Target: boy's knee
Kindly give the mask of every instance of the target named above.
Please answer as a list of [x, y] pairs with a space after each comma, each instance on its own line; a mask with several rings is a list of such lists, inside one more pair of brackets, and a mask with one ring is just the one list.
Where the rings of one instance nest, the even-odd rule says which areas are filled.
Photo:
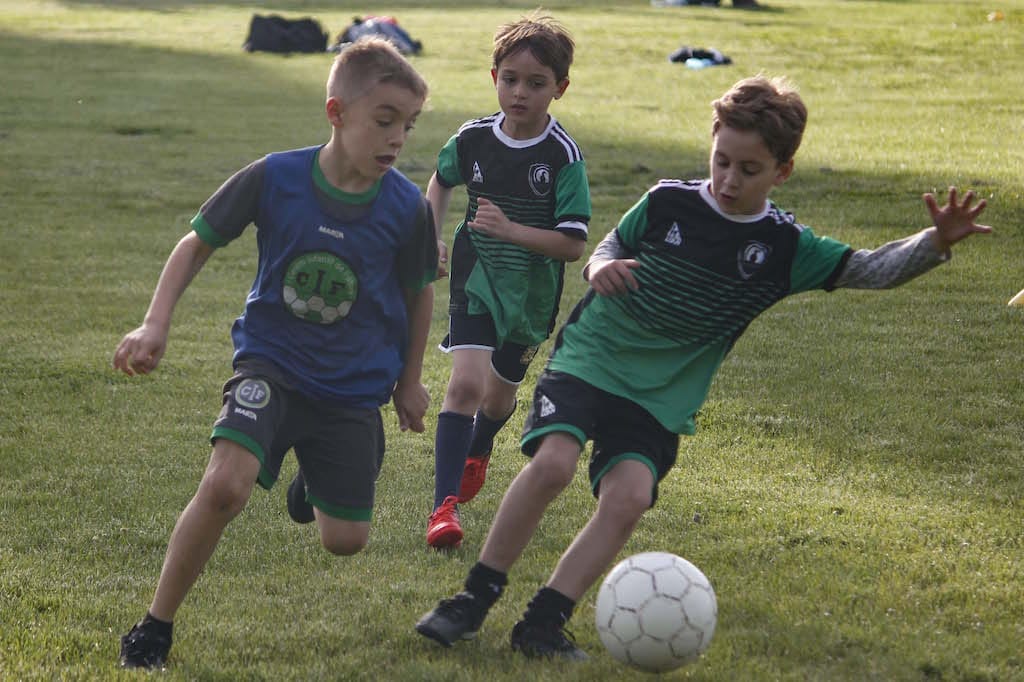
[[218, 439], [215, 445], [197, 494], [213, 511], [233, 517], [242, 511], [247, 503], [253, 489], [260, 467], [259, 459], [248, 450], [233, 441]]
[[483, 383], [467, 376], [452, 377], [448, 385], [445, 402], [452, 409], [456, 411], [474, 411], [481, 404], [484, 394], [484, 387]]
[[209, 471], [201, 483], [199, 493], [209, 508], [216, 513], [227, 515], [233, 518], [243, 510], [251, 494], [253, 483], [242, 479], [224, 470]]
[[576, 460], [568, 457], [546, 456], [542, 453], [538, 453], [529, 464], [539, 483], [546, 487], [563, 489], [570, 484], [576, 474]]
[[336, 556], [350, 556], [356, 554], [366, 547], [368, 542], [369, 532], [368, 524], [338, 521], [332, 522], [321, 528], [321, 544], [327, 551]]
[[338, 556], [350, 556], [356, 554], [366, 547], [367, 541], [365, 538], [322, 538], [322, 544], [325, 549], [333, 555]]
[[601, 490], [599, 500], [599, 509], [607, 513], [612, 517], [621, 520], [624, 524], [635, 525], [643, 515], [650, 507], [652, 499], [650, 488], [635, 486], [615, 486], [609, 488], [607, 492]]

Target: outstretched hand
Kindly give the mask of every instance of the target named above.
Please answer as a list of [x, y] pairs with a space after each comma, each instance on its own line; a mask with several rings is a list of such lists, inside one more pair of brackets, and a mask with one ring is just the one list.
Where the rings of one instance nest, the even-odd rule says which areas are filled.
[[962, 201], [958, 203], [958, 195], [956, 187], [949, 187], [948, 202], [940, 208], [933, 194], [927, 192], [923, 197], [936, 230], [934, 235], [937, 249], [944, 252], [956, 243], [975, 233], [987, 234], [993, 230], [990, 226], [977, 224], [975, 220], [984, 209], [987, 203], [984, 198], [972, 207], [976, 194], [970, 190], [965, 194]]

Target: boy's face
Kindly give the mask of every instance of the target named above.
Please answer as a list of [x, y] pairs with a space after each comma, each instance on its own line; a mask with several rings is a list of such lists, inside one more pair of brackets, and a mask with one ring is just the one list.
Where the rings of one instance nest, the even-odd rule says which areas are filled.
[[383, 176], [396, 162], [399, 154], [420, 113], [424, 100], [406, 88], [392, 83], [382, 83], [373, 88], [366, 94], [347, 104], [330, 97], [327, 102], [327, 115], [340, 142], [340, 146], [349, 165], [349, 173], [373, 182]]
[[497, 90], [499, 105], [506, 118], [502, 130], [514, 139], [530, 139], [541, 134], [548, 123], [548, 108], [552, 100], [560, 98], [569, 84], [568, 78], [558, 81], [552, 69], [541, 64], [528, 49], [522, 49], [504, 58], [497, 68], [490, 71]]
[[711, 152], [710, 164], [711, 176], [711, 192], [722, 210], [727, 214], [746, 215], [756, 214], [763, 210], [769, 193], [772, 188], [783, 183], [793, 170], [793, 160], [780, 164], [769, 151], [758, 132], [739, 130], [722, 125], [715, 136]]

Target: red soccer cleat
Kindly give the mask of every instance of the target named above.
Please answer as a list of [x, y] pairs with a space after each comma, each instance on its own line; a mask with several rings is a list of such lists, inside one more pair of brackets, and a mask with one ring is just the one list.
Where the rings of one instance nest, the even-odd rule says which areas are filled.
[[429, 517], [426, 536], [427, 545], [435, 549], [446, 549], [458, 547], [461, 543], [463, 536], [456, 505], [458, 501], [455, 496], [448, 496], [434, 511]]
[[490, 453], [482, 457], [468, 457], [465, 464], [461, 485], [458, 498], [458, 503], [465, 503], [475, 498], [485, 482], [487, 469], [490, 457]]

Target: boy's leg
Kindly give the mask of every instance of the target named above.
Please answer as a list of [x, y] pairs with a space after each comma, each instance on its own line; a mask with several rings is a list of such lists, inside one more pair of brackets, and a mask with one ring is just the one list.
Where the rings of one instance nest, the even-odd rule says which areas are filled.
[[645, 464], [635, 460], [625, 460], [616, 465], [601, 479], [597, 510], [560, 559], [547, 585], [577, 602], [604, 572], [625, 545], [643, 514], [650, 508], [654, 479], [651, 469]]
[[467, 503], [476, 496], [484, 484], [495, 437], [513, 415], [516, 408], [516, 395], [519, 384], [505, 379], [492, 369], [488, 374], [481, 407], [476, 413], [473, 423], [473, 429], [457, 500], [461, 503]]
[[516, 394], [539, 347], [507, 342], [494, 351], [491, 360], [491, 370], [488, 374], [481, 408], [477, 413], [474, 421], [473, 438], [469, 449], [459, 494], [459, 503], [468, 502], [476, 496], [484, 483], [495, 436], [511, 417], [516, 408]]
[[601, 479], [598, 509], [561, 558], [547, 585], [539, 590], [512, 631], [511, 642], [513, 649], [532, 657], [554, 657], [585, 661], [587, 655], [579, 649], [565, 630], [565, 626], [572, 614], [576, 604], [607, 568], [625, 545], [642, 515], [650, 507], [654, 477], [648, 465], [635, 460], [626, 460], [617, 464]]
[[507, 579], [508, 571], [526, 547], [547, 506], [572, 480], [581, 448], [578, 440], [566, 434], [555, 432], [545, 437], [530, 463], [518, 474], [503, 498], [479, 559], [467, 578], [464, 590], [450, 599], [442, 600], [436, 608], [423, 616], [416, 626], [418, 632], [446, 646], [458, 640], [472, 638], [482, 623], [489, 609], [498, 598]]
[[371, 525], [369, 521], [353, 521], [335, 518], [326, 514], [319, 509], [314, 508], [314, 512], [319, 529], [322, 544], [330, 553], [340, 556], [348, 556], [356, 554], [367, 545]]
[[178, 519], [170, 538], [159, 580], [147, 617], [122, 638], [121, 663], [124, 667], [162, 668], [171, 644], [171, 624], [178, 609], [212, 554], [226, 525], [243, 509], [248, 500], [260, 470], [260, 463], [255, 455], [235, 442], [221, 438], [215, 443], [208, 466], [197, 491]]
[[[299, 422], [304, 435], [295, 441], [294, 450], [300, 467], [295, 477], [301, 487], [301, 495], [289, 488], [289, 497], [300, 498], [308, 511], [308, 518], [316, 520], [323, 548], [336, 556], [349, 556], [360, 552], [368, 542], [376, 493], [376, 483], [385, 459], [386, 441], [380, 409], [362, 409], [308, 404], [303, 411], [304, 416]], [[289, 500], [290, 513], [294, 504]]]
[[427, 544], [438, 549], [456, 546], [462, 542], [462, 532], [456, 505], [459, 488], [472, 433], [473, 423], [472, 416], [479, 406], [483, 396], [485, 378], [489, 372], [491, 350], [475, 348], [459, 348], [452, 351], [453, 359], [452, 372], [440, 413], [435, 438], [435, 487], [433, 507], [427, 528]]
[[180, 516], [172, 533], [155, 595], [149, 613], [162, 620], [170, 621], [212, 554], [226, 525], [242, 511], [250, 496], [260, 470], [260, 462], [254, 454], [237, 443], [221, 438], [216, 441], [209, 463], [196, 493]]
[[480, 555], [480, 561], [493, 568], [507, 573], [526, 547], [548, 506], [571, 482], [575, 474], [581, 446], [577, 438], [562, 432], [552, 432], [544, 437], [535, 454], [527, 465], [517, 475], [506, 492], [500, 504]]

